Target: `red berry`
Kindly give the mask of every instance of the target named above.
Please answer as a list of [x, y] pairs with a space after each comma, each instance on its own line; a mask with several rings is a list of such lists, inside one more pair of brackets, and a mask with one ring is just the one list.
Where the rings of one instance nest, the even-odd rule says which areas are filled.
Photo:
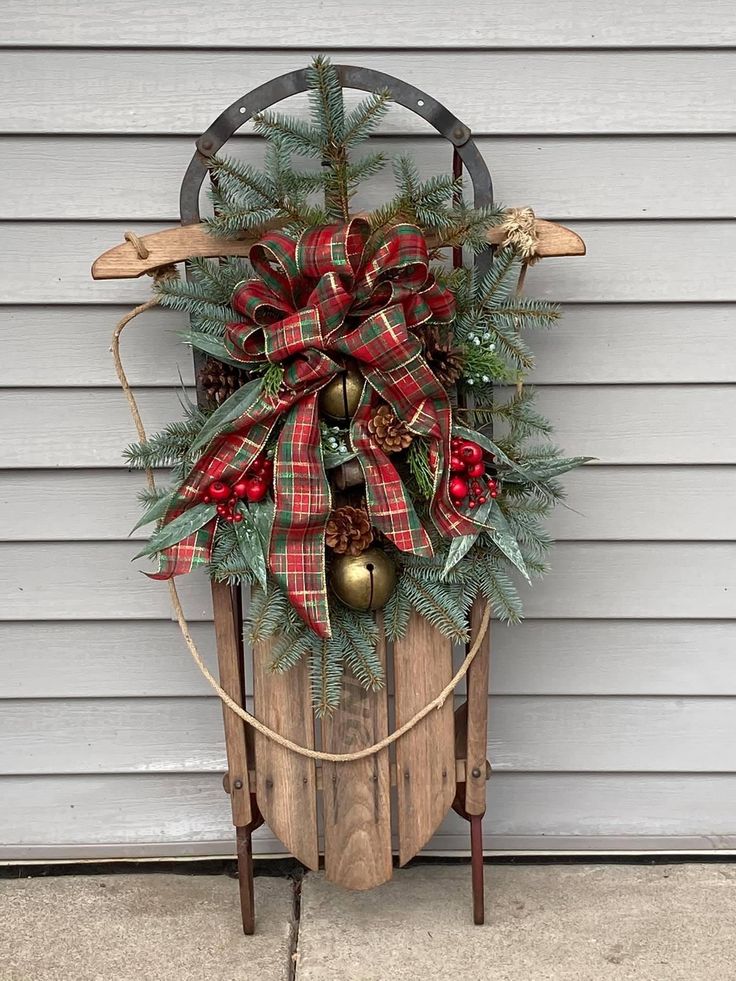
[[450, 462], [450, 468], [451, 472], [455, 472], [460, 473], [464, 472], [466, 468], [464, 461], [458, 456], [456, 454], [452, 454]]
[[205, 503], [211, 503], [212, 499], [210, 495], [211, 494], [205, 493], [202, 499], [204, 504]]
[[226, 516], [225, 520], [230, 523], [234, 523], [234, 516], [232, 513], [228, 513]]
[[230, 487], [222, 481], [217, 480], [210, 484], [208, 491], [213, 501], [225, 501], [230, 497], [231, 491]]
[[462, 444], [462, 440], [458, 437], [454, 437], [451, 441], [451, 445], [453, 449], [459, 449]]
[[467, 473], [469, 477], [474, 478], [482, 477], [485, 473], [485, 466], [482, 461], [478, 463], [473, 463], [467, 466]]
[[243, 520], [243, 515], [240, 513], [235, 513], [234, 516], [234, 520], [237, 524]]
[[467, 463], [472, 464], [476, 464], [482, 462], [483, 456], [483, 450], [479, 445], [467, 440], [461, 448], [459, 454], [462, 459]]
[[495, 499], [498, 495], [498, 493], [495, 489], [493, 490], [492, 490], [490, 494], [491, 498]]
[[265, 480], [261, 477], [253, 477], [248, 482], [246, 493], [247, 500], [251, 502], [257, 502], [262, 500], [266, 495], [268, 490], [268, 486]]
[[487, 499], [485, 495], [481, 495], [478, 499], [478, 503], [480, 504], [484, 504], [485, 503]]
[[452, 477], [449, 482], [449, 492], [452, 498], [457, 500], [461, 500], [467, 496], [468, 492], [468, 485], [466, 480], [461, 477]]
[[468, 507], [472, 509], [475, 508], [476, 504], [476, 502], [472, 500], [471, 499], [468, 503]]
[[234, 495], [238, 498], [242, 498], [246, 496], [247, 490], [247, 482], [240, 479], [233, 487], [233, 491]]
[[221, 516], [225, 516], [226, 515], [228, 510], [226, 506], [223, 504], [218, 504], [217, 507], [217, 514]]

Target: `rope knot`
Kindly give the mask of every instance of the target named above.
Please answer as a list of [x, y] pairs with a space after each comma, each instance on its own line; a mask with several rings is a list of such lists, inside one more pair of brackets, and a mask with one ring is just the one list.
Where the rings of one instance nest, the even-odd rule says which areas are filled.
[[130, 243], [135, 249], [139, 259], [144, 260], [150, 257], [150, 251], [140, 237], [134, 231], [126, 231], [124, 234], [124, 239]]
[[505, 234], [500, 247], [512, 246], [525, 263], [530, 265], [539, 260], [537, 253], [539, 242], [536, 227], [536, 220], [534, 211], [529, 207], [523, 208], [510, 208], [505, 211], [506, 216], [500, 227]]

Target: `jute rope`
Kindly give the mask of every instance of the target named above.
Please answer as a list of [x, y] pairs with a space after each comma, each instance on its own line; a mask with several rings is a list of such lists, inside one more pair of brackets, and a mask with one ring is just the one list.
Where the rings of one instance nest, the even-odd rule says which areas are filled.
[[[489, 627], [491, 615], [490, 604], [486, 602], [477, 634], [464, 660], [451, 680], [440, 693], [400, 727], [384, 738], [372, 745], [354, 752], [337, 754], [312, 749], [296, 743], [267, 726], [237, 703], [221, 686], [209, 670], [192, 639], [173, 577], [168, 582], [171, 603], [185, 643], [195, 663], [208, 683], [225, 705], [246, 723], [271, 741], [297, 754], [311, 759], [337, 763], [355, 761], [369, 757], [388, 747], [415, 726], [435, 709], [440, 709], [465, 675], [481, 647]], [[159, 297], [155, 296], [125, 314], [117, 324], [113, 333], [111, 347], [116, 372], [129, 406], [139, 439], [145, 441], [147, 436], [140, 412], [126, 375], [120, 353], [120, 337], [126, 326], [138, 316], [159, 304]], [[154, 472], [148, 467], [145, 471], [149, 489], [156, 490]], [[154, 281], [172, 274], [171, 268], [154, 272]], [[133, 243], [134, 233], [126, 233], [125, 238]]]

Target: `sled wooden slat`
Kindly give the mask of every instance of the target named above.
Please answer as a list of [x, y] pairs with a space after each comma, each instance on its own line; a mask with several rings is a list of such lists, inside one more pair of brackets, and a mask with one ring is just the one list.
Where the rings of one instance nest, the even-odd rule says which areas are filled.
[[[487, 716], [491, 636], [490, 623], [485, 637], [479, 650], [469, 668], [467, 676], [466, 743], [464, 750], [466, 762], [466, 774], [464, 807], [467, 814], [474, 815], [482, 815], [486, 808], [486, 778]], [[470, 620], [471, 624], [471, 638], [475, 638], [479, 632], [484, 606], [482, 599], [478, 597], [473, 604]]]
[[[235, 612], [233, 605], [230, 586], [225, 583], [212, 581], [213, 610], [220, 682], [221, 686], [234, 701], [242, 707], [243, 695], [241, 680], [241, 662], [239, 644], [240, 626], [236, 627]], [[222, 707], [228, 766], [228, 791], [230, 795], [233, 823], [237, 827], [245, 827], [252, 819], [249, 779], [249, 761], [243, 721], [223, 703]]]
[[[449, 697], [441, 708], [432, 712], [398, 740], [396, 747], [399, 859], [401, 866], [409, 861], [430, 839], [451, 806], [456, 792], [453, 702]], [[396, 726], [401, 726], [446, 686], [453, 674], [451, 642], [414, 611], [404, 639], [394, 643], [394, 670]]]
[[[257, 797], [260, 811], [269, 827], [295, 857], [310, 869], [317, 870], [319, 861], [316, 796], [315, 761], [285, 749], [255, 731]], [[284, 737], [309, 748], [314, 748], [313, 710], [307, 659], [302, 659], [287, 673], [279, 674], [269, 670], [271, 644], [264, 642], [253, 646], [254, 698], [255, 716]]]
[[[389, 880], [392, 875], [392, 858], [389, 748], [365, 759], [339, 764], [324, 762], [322, 770], [325, 874], [327, 879], [350, 889], [366, 890]], [[348, 672], [344, 675], [341, 701], [334, 714], [322, 722], [323, 747], [327, 752], [348, 753], [371, 745], [388, 735], [388, 701], [386, 688], [373, 692], [367, 691]], [[385, 668], [385, 641], [379, 641], [378, 653]], [[379, 622], [379, 637], [383, 629]]]
[[[169, 228], [139, 237], [149, 254], [146, 258], [140, 258], [134, 245], [127, 241], [112, 248], [97, 258], [92, 267], [92, 277], [96, 280], [136, 278], [161, 267], [181, 262], [192, 256], [208, 257], [247, 256], [251, 247], [261, 236], [246, 236], [236, 239], [221, 238], [209, 234], [204, 223]], [[538, 257], [585, 255], [585, 244], [578, 234], [564, 226], [537, 218]], [[498, 245], [502, 240], [505, 233], [499, 228], [492, 228], [486, 233], [489, 243]], [[427, 237], [428, 246], [435, 248], [440, 247], [442, 243]]]

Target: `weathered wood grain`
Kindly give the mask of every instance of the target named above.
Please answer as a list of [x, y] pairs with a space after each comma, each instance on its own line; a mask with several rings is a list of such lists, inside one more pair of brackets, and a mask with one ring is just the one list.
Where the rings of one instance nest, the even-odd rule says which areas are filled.
[[[496, 199], [507, 204], [529, 203], [540, 214], [562, 222], [589, 219], [678, 219], [729, 218], [736, 214], [736, 189], [731, 177], [735, 138], [727, 136], [603, 136], [479, 137], [476, 144], [491, 169]], [[162, 224], [179, 220], [179, 185], [195, 149], [192, 137], [162, 136], [87, 137], [25, 135], [0, 141], [0, 169], [6, 178], [0, 186], [0, 219], [157, 221]], [[411, 153], [423, 177], [450, 171], [450, 145], [438, 137], [415, 137], [404, 140], [374, 137], [369, 146], [393, 158], [399, 153]], [[354, 207], [369, 210], [385, 202], [394, 193], [394, 176], [388, 167], [359, 190]], [[234, 137], [226, 146], [227, 154], [261, 166], [264, 145], [259, 139]], [[35, 188], [33, 195], [19, 195], [16, 188], [24, 183]], [[202, 214], [208, 213], [208, 202], [202, 194]], [[698, 194], [684, 193], [684, 189], [697, 186]]]
[[[92, 278], [99, 281], [138, 278], [163, 267], [180, 263], [192, 256], [214, 258], [223, 256], [248, 257], [251, 248], [261, 237], [261, 233], [251, 234], [238, 239], [218, 237], [209, 232], [205, 223], [182, 226], [174, 226], [140, 236], [140, 240], [135, 246], [128, 240], [113, 246], [96, 258], [92, 265]], [[535, 222], [536, 254], [539, 258], [585, 255], [585, 246], [579, 235], [565, 227], [537, 217]], [[501, 245], [507, 235], [500, 227], [486, 230], [485, 239], [491, 245]], [[427, 235], [427, 242], [430, 248], [441, 247], [448, 240], [440, 235]], [[281, 223], [275, 222], [268, 227], [279, 228]], [[143, 257], [139, 252], [148, 253]]]
[[[475, 5], [468, 0], [457, 0], [451, 14], [427, 0], [392, 9], [390, 18], [375, 17], [373, 11], [357, 0], [329, 0], [313, 7], [291, 0], [276, 7], [264, 0], [251, 2], [246, 26], [236, 0], [222, 0], [216, 20], [204, 7], [193, 7], [183, 0], [152, 8], [137, 0], [112, 0], [102, 9], [90, 0], [75, 0], [62, 10], [51, 0], [42, 0], [30, 9], [19, 0], [8, 0], [5, 12], [4, 43], [10, 46], [149, 47], [153, 37], [158, 48], [292, 48], [297, 37], [300, 46], [323, 48], [325, 43], [393, 49], [460, 47], [467, 49], [531, 48], [718, 47], [736, 43], [736, 30], [730, 5], [724, 0], [707, 0], [695, 7], [681, 0], [652, 0], [621, 15], [621, 5], [609, 0], [583, 5], [572, 0], [560, 0], [552, 6], [537, 0], [503, 10], [502, 17], [496, 4]], [[231, 28], [225, 38], [220, 25], [225, 20]]]
[[[736, 333], [733, 329], [736, 307], [729, 304], [573, 304], [565, 306], [556, 328], [526, 337], [536, 355], [537, 367], [530, 379], [536, 384], [724, 383], [736, 381]], [[54, 387], [119, 387], [109, 350], [109, 334], [127, 307], [65, 306], [0, 306], [0, 319], [5, 357], [0, 362], [0, 386], [21, 388]], [[178, 332], [186, 327], [184, 315], [157, 308], [126, 330], [122, 348], [126, 370], [132, 384], [149, 387], [167, 387], [193, 383], [191, 350], [180, 342]], [[683, 337], [687, 336], [688, 356], [682, 358]], [[529, 281], [530, 295], [534, 295], [534, 270]], [[40, 341], [54, 336], [53, 345]], [[622, 348], [627, 351], [627, 358], [619, 356]], [[62, 348], [66, 356], [61, 360], [58, 353]]]
[[[402, 865], [409, 861], [430, 839], [450, 807], [455, 795], [454, 717], [452, 699], [448, 698], [444, 705], [427, 716], [397, 741], [396, 746], [399, 860]], [[453, 676], [451, 643], [416, 614], [412, 614], [405, 639], [394, 642], [393, 655], [395, 722], [397, 729], [440, 692]]]
[[[224, 691], [239, 706], [244, 706], [244, 667], [240, 660], [240, 632], [242, 628], [232, 592], [229, 584], [213, 582], [211, 587], [218, 662], [219, 682]], [[228, 791], [231, 801], [233, 824], [239, 828], [247, 826], [252, 821], [251, 792], [249, 781], [249, 770], [251, 763], [246, 742], [246, 733], [243, 721], [225, 704], [221, 702], [227, 761]]]
[[[463, 716], [465, 728], [465, 739], [461, 741], [462, 754], [466, 761], [465, 794], [463, 804], [465, 811], [470, 815], [484, 814], [486, 807], [486, 749], [488, 725], [488, 697], [492, 643], [492, 624], [490, 623], [480, 648], [469, 668], [466, 683], [466, 700]], [[479, 636], [485, 604], [482, 598], [477, 598], [472, 607], [470, 620], [472, 642]]]
[[[736, 510], [730, 505], [736, 494], [736, 468], [729, 466], [616, 466], [598, 465], [581, 468], [564, 476], [567, 499], [550, 517], [549, 529], [557, 540], [668, 541], [736, 541]], [[144, 476], [137, 472], [112, 470], [18, 471], [0, 472], [0, 541], [124, 541], [140, 514], [136, 495], [144, 485]], [[140, 528], [129, 536], [135, 540], [147, 539], [149, 528]], [[706, 497], [710, 501], [707, 508], [700, 506]]]
[[[332, 51], [334, 63], [356, 64], [395, 74], [440, 100], [478, 134], [727, 133], [734, 129], [734, 87], [730, 53], [709, 51], [570, 52], [504, 51], [489, 56], [486, 52], [402, 52], [394, 55], [378, 51]], [[252, 51], [246, 58], [236, 51], [116, 51], [114, 58], [104, 51], [5, 51], [0, 69], [0, 128], [3, 132], [200, 134], [224, 108], [254, 87], [308, 63], [311, 51]], [[398, 107], [387, 115], [384, 131], [394, 133], [428, 132], [427, 123]], [[303, 95], [284, 103], [283, 108], [304, 118], [307, 100]], [[350, 107], [360, 97], [357, 92], [347, 100]]]
[[[588, 250], [585, 260], [547, 258], [529, 273], [526, 294], [563, 303], [638, 303], [727, 302], [736, 300], [736, 284], [728, 261], [736, 234], [735, 222], [599, 222], [574, 222], [574, 229], [585, 240]], [[119, 241], [130, 222], [54, 223], [53, 231], [42, 223], [7, 222], [0, 225], [0, 232], [8, 243], [0, 258], [0, 274], [3, 285], [1, 300], [3, 304], [133, 304], [151, 296], [149, 280], [93, 282], [88, 271], [92, 258]], [[108, 344], [113, 324], [100, 323], [100, 344]], [[136, 222], [135, 231], [142, 235], [159, 227]], [[697, 243], [697, 248], [672, 248], [672, 243]]]
[[[601, 464], [652, 464], [731, 464], [736, 462], [736, 441], [733, 437], [731, 419], [736, 411], [736, 388], [727, 385], [677, 386], [545, 386], [538, 389], [538, 406], [555, 427], [555, 439], [571, 454], [594, 455]], [[33, 412], [29, 414], [27, 394], [21, 390], [0, 390], [0, 411], [4, 428], [0, 459], [1, 467], [18, 469], [87, 467], [120, 468], [124, 445], [135, 438], [127, 404], [117, 390], [67, 389], [34, 391]], [[139, 403], [148, 432], [153, 432], [183, 415], [176, 390], [140, 390]]]
[[[259, 807], [267, 824], [292, 855], [311, 869], [318, 869], [319, 859], [316, 796], [316, 771], [314, 761], [287, 750], [256, 732], [255, 737], [257, 796]], [[304, 658], [286, 674], [277, 674], [269, 670], [270, 643], [264, 642], [253, 646], [254, 683], [254, 708], [256, 717], [280, 734], [305, 747], [314, 748], [314, 724], [308, 664]]]
[[[521, 587], [526, 616], [531, 619], [693, 619], [732, 618], [736, 574], [733, 543], [630, 543], [562, 542], [552, 554], [552, 574], [532, 589]], [[123, 543], [0, 544], [0, 620], [149, 620], [170, 618], [167, 585], [146, 580], [129, 561], [134, 545]], [[186, 615], [194, 622], [212, 617], [208, 580], [196, 572], [180, 578], [178, 582]]]
[[[368, 889], [388, 881], [392, 874], [391, 799], [389, 751], [385, 749], [363, 760], [339, 764], [325, 761], [322, 765], [324, 848], [325, 874], [329, 880], [351, 889]], [[322, 749], [332, 753], [350, 753], [372, 745], [388, 735], [388, 697], [386, 688], [375, 692], [366, 691], [354, 677], [345, 674], [340, 704], [332, 715], [321, 721]], [[385, 668], [385, 639], [379, 645], [379, 655]]]
[[[501, 695], [736, 695], [736, 621], [614, 620], [529, 620], [516, 629], [494, 624], [492, 692]], [[208, 695], [210, 690], [189, 657], [176, 624], [166, 621], [122, 621], [0, 622], [0, 699], [140, 698]], [[212, 670], [217, 670], [212, 623], [193, 623], [192, 635]], [[29, 666], [25, 651], [33, 651], [32, 670]]]

